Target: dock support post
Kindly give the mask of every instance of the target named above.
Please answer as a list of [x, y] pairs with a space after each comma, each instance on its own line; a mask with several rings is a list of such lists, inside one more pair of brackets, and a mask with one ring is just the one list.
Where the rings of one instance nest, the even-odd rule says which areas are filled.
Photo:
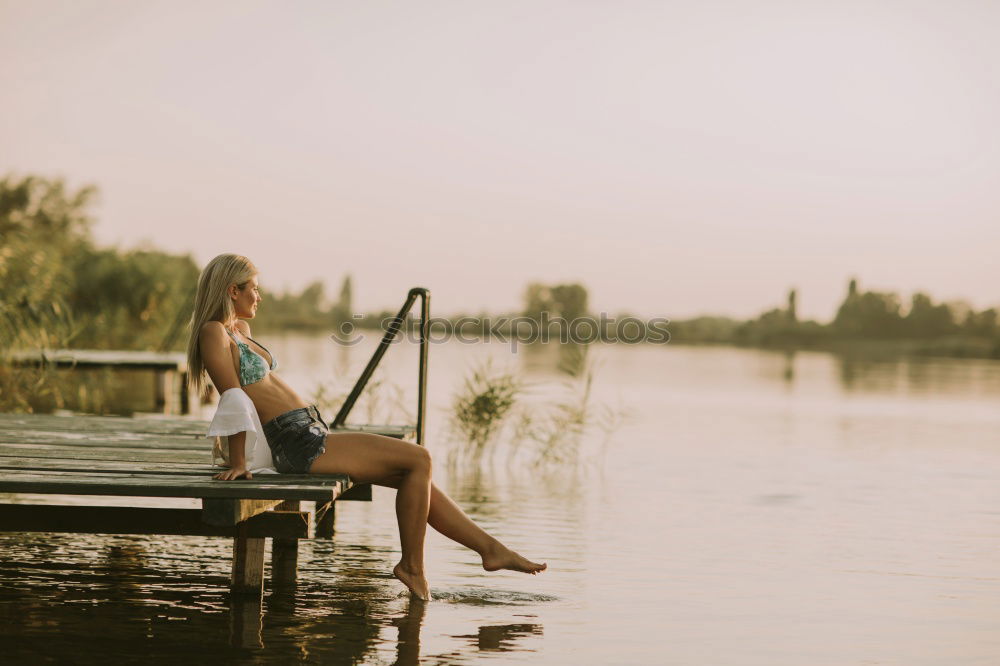
[[182, 389], [178, 382], [178, 372], [172, 369], [156, 369], [154, 373], [154, 395], [155, 409], [167, 415], [184, 414], [181, 402], [182, 396]]
[[263, 592], [264, 546], [264, 538], [250, 537], [246, 536], [247, 527], [245, 520], [238, 525], [238, 535], [234, 538], [233, 561], [231, 585], [231, 591], [235, 594], [245, 594], [261, 596]]
[[153, 369], [153, 377], [154, 409], [162, 413], [166, 413], [167, 400], [166, 395], [166, 380], [164, 371], [157, 369]]
[[[276, 587], [290, 587], [296, 585], [297, 575], [298, 539], [272, 538], [272, 564], [271, 573], [272, 585]], [[277, 506], [274, 510], [283, 511], [299, 511], [300, 502], [296, 500], [286, 500]]]
[[196, 397], [190, 392], [189, 385], [189, 374], [186, 370], [181, 372], [179, 376], [180, 386], [180, 402], [181, 414], [184, 415], [195, 413], [200, 405], [196, 405]]

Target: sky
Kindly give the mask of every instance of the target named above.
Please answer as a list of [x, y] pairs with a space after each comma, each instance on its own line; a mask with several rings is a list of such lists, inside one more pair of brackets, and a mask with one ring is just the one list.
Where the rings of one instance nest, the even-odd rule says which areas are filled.
[[99, 187], [94, 234], [100, 244], [190, 253], [201, 266], [221, 252], [245, 253], [258, 266], [262, 288], [280, 291], [323, 280], [334, 297], [345, 274], [352, 276], [356, 309], [396, 309], [413, 285], [431, 289], [433, 314], [516, 310], [528, 282], [583, 283], [589, 290], [591, 311], [680, 319], [708, 313], [748, 317], [784, 303], [788, 289], [798, 288], [799, 315], [830, 320], [851, 276], [865, 289], [929, 293], [937, 300], [964, 299], [978, 309], [1000, 304], [1000, 187], [1000, 3], [976, 1], [601, 1], [241, 2], [0, 0], [0, 177], [36, 174]]

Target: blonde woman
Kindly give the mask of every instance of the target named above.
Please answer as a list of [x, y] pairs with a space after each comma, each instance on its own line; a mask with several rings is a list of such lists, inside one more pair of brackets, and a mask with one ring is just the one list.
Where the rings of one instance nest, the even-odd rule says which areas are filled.
[[[307, 403], [275, 373], [278, 360], [262, 345], [253, 339], [247, 320], [253, 318], [261, 301], [256, 268], [244, 255], [224, 254], [214, 258], [203, 270], [199, 279], [188, 347], [189, 374], [195, 395], [201, 393], [205, 371], [226, 405], [250, 404], [255, 412], [243, 431], [231, 433], [221, 461], [230, 467], [213, 478], [226, 481], [252, 477], [252, 464], [270, 467], [270, 461], [278, 473], [347, 474], [357, 482], [368, 482], [397, 489], [396, 508], [402, 554], [392, 573], [423, 601], [431, 598], [424, 570], [424, 540], [427, 525], [479, 554], [485, 571], [507, 569], [535, 574], [548, 566], [527, 560], [481, 529], [432, 481], [432, 458], [426, 447], [382, 435], [362, 433], [331, 433], [315, 405]], [[258, 435], [263, 434], [268, 445], [256, 447]], [[246, 451], [249, 434], [252, 451]]]

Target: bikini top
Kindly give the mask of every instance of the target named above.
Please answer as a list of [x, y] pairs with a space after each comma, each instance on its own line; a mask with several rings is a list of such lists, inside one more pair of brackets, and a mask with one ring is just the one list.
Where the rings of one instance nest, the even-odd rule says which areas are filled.
[[277, 369], [278, 365], [274, 355], [261, 344], [250, 338], [270, 355], [272, 361], [269, 369], [267, 363], [261, 355], [251, 349], [248, 344], [240, 341], [232, 332], [227, 330], [229, 334], [237, 344], [240, 351], [239, 382], [243, 386], [261, 381], [271, 370]]

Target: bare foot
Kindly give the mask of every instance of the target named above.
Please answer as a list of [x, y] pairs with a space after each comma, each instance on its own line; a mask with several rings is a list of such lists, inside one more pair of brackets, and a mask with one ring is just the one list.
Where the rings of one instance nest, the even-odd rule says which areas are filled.
[[493, 571], [501, 569], [506, 569], [528, 573], [535, 574], [546, 569], [547, 563], [536, 563], [528, 560], [517, 553], [504, 546], [500, 545], [493, 551], [482, 556], [483, 568], [488, 571]]
[[431, 599], [428, 582], [422, 572], [413, 572], [403, 566], [402, 561], [394, 567], [393, 572], [395, 577], [406, 585], [412, 594], [425, 601], [430, 601]]

